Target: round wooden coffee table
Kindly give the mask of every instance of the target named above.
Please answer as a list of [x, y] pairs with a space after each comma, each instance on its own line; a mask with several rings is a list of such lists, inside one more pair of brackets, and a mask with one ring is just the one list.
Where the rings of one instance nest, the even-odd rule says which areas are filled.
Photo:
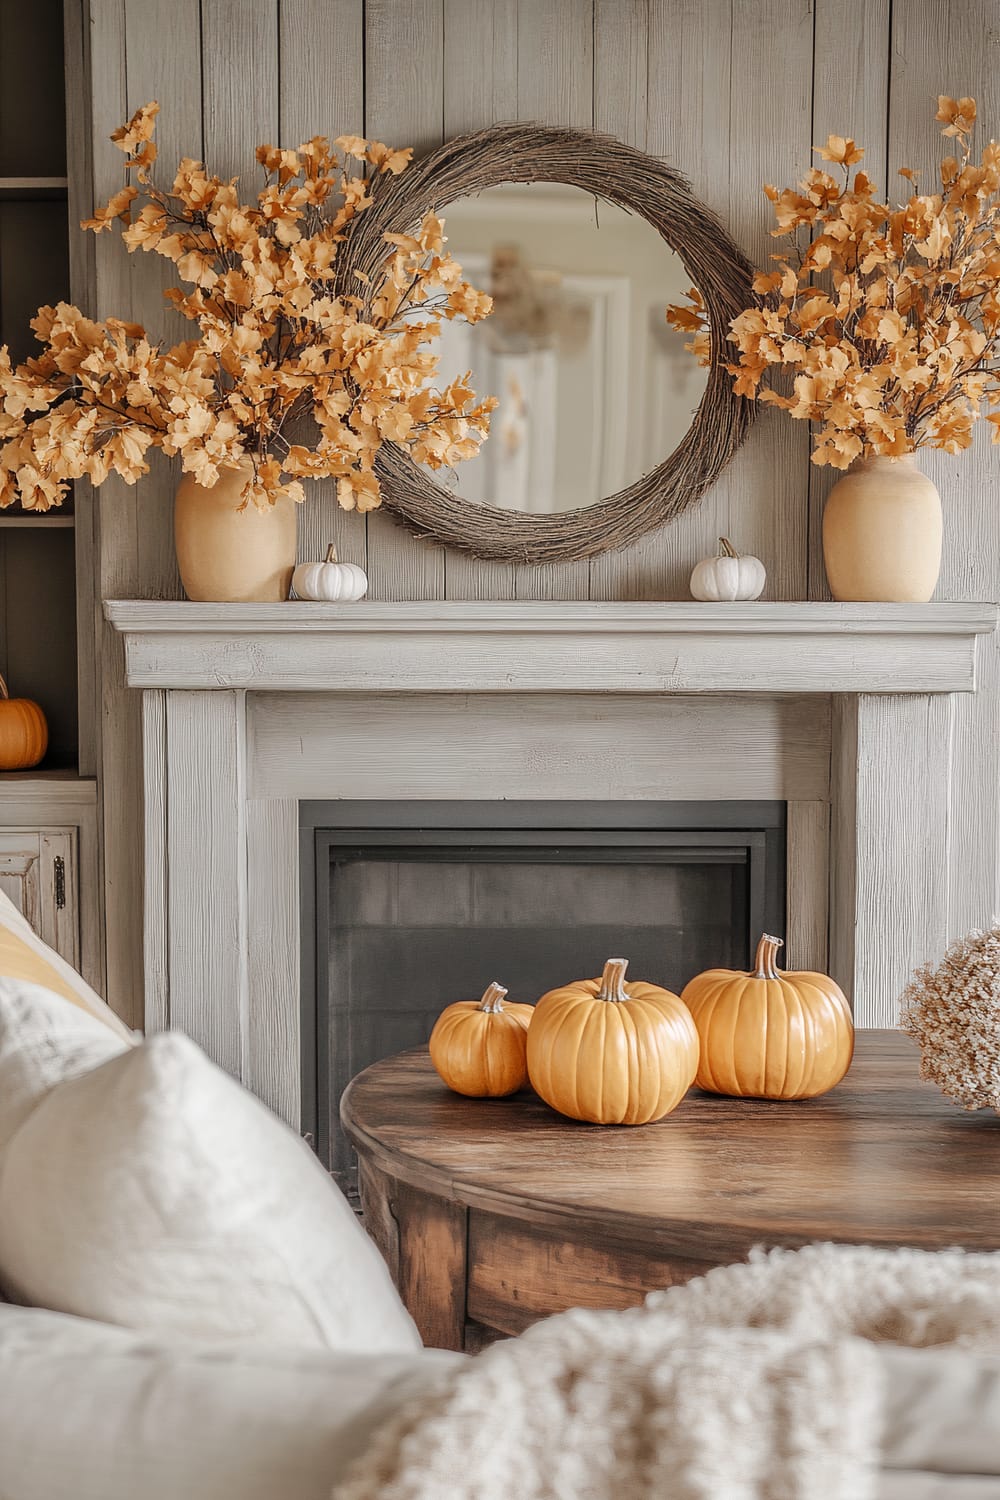
[[858, 1034], [855, 1061], [843, 1084], [819, 1100], [788, 1104], [733, 1100], [693, 1091], [665, 1121], [639, 1128], [586, 1126], [562, 1119], [529, 1093], [498, 1101], [469, 1101], [447, 1091], [421, 1048], [378, 1063], [358, 1075], [344, 1092], [342, 1122], [359, 1155], [361, 1193], [367, 1223], [427, 1344], [460, 1350], [520, 1331], [543, 1316], [574, 1306], [621, 1308], [639, 1303], [646, 1292], [746, 1257], [754, 1244], [798, 1246], [816, 1239], [899, 1247], [1000, 1249], [1000, 1119], [988, 1112], [967, 1114], [919, 1079], [916, 1047], [900, 1032], [866, 1031]]

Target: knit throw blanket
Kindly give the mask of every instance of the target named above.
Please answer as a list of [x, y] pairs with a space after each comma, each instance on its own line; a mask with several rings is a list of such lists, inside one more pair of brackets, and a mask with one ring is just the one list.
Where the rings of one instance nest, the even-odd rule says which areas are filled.
[[395, 1414], [333, 1492], [333, 1500], [872, 1500], [878, 1471], [882, 1377], [876, 1341], [918, 1346], [952, 1343], [995, 1349], [1000, 1341], [1000, 1256], [815, 1245], [798, 1252], [757, 1253], [748, 1264], [720, 1268], [686, 1285], [651, 1294], [644, 1307], [620, 1313], [576, 1310], [541, 1322], [516, 1339], [494, 1345], [441, 1378]]

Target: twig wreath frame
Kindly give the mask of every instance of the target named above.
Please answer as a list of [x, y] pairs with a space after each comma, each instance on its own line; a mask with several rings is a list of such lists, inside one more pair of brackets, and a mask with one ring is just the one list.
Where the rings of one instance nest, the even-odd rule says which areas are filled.
[[384, 233], [412, 233], [428, 211], [441, 212], [453, 201], [501, 184], [549, 181], [571, 185], [644, 218], [678, 256], [705, 302], [715, 356], [699, 406], [684, 438], [664, 461], [626, 489], [588, 507], [545, 517], [470, 503], [432, 480], [397, 446], [386, 442], [375, 465], [386, 505], [412, 533], [435, 543], [464, 550], [481, 558], [533, 564], [586, 559], [627, 545], [693, 507], [726, 466], [748, 432], [755, 404], [733, 394], [731, 379], [719, 361], [731, 320], [750, 302], [753, 268], [712, 212], [695, 197], [683, 175], [649, 155], [608, 136], [583, 130], [518, 123], [500, 125], [453, 139], [397, 177], [385, 176], [372, 185], [373, 206], [356, 222], [342, 261], [342, 291], [358, 293], [356, 269], [373, 276], [385, 257]]

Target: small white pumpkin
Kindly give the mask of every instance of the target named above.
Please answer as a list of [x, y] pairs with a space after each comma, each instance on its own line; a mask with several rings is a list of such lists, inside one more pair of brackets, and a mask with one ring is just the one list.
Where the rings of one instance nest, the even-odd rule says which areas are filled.
[[292, 576], [292, 590], [296, 597], [303, 600], [333, 602], [351, 602], [361, 599], [367, 591], [368, 579], [364, 570], [356, 564], [338, 561], [335, 546], [330, 544], [324, 561], [302, 563], [297, 566]]
[[719, 537], [719, 554], [697, 563], [690, 577], [690, 592], [695, 599], [709, 602], [751, 600], [759, 598], [765, 586], [766, 572], [763, 563], [756, 557], [738, 554], [727, 537]]

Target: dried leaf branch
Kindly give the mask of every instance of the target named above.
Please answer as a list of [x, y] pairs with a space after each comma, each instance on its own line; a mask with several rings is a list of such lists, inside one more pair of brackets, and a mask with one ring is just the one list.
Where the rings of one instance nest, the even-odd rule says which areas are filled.
[[[169, 192], [155, 184], [155, 102], [142, 108], [112, 136], [135, 178], [82, 225], [99, 233], [119, 224], [128, 250], [160, 254], [175, 264], [183, 286], [165, 292], [168, 302], [197, 327], [197, 337], [165, 349], [137, 325], [111, 318], [95, 323], [66, 302], [41, 309], [31, 325], [44, 351], [13, 370], [6, 347], [0, 353], [0, 508], [19, 498], [27, 509], [45, 510], [62, 502], [70, 480], [84, 476], [99, 486], [113, 471], [132, 484], [149, 469], [145, 457], [151, 446], [180, 457], [183, 470], [211, 487], [224, 466], [253, 461], [242, 503], [265, 507], [282, 497], [303, 501], [302, 478], [336, 477], [340, 505], [365, 512], [381, 503], [374, 461], [386, 440], [403, 446], [417, 462], [437, 469], [474, 456], [487, 432], [495, 399], [477, 400], [466, 375], [439, 391], [433, 384], [439, 360], [431, 345], [443, 318], [477, 321], [490, 313], [491, 299], [471, 286], [446, 248], [442, 220], [429, 212], [414, 235], [386, 235], [387, 255], [378, 275], [341, 285], [342, 249], [357, 219], [371, 206], [379, 175], [404, 172], [412, 154], [356, 137], [314, 138], [293, 151], [262, 145], [256, 153], [266, 179], [254, 205], [239, 202], [238, 181], [209, 176], [199, 161], [182, 159]], [[308, 445], [289, 436], [302, 416], [313, 419], [316, 440]]]
[[[753, 278], [754, 302], [732, 321], [728, 338], [737, 351], [728, 369], [739, 394], [775, 405], [817, 426], [812, 462], [845, 470], [857, 457], [901, 456], [926, 446], [956, 453], [970, 446], [974, 422], [984, 415], [994, 426], [993, 441], [1000, 441], [1000, 410], [984, 411], [987, 406], [1000, 407], [1000, 145], [990, 141], [978, 162], [972, 161], [971, 136], [976, 116], [975, 99], [939, 96], [937, 116], [945, 136], [957, 140], [961, 154], [941, 161], [939, 192], [914, 195], [895, 209], [878, 200], [872, 180], [861, 170], [851, 175], [864, 153], [850, 138], [832, 135], [817, 154], [841, 175], [819, 168], [810, 170], [797, 189], [763, 189], [776, 210], [775, 238], [791, 237], [792, 246], [772, 257], [777, 269]], [[709, 339], [700, 296], [692, 289], [688, 305], [668, 308], [668, 322], [694, 335], [687, 347], [707, 362]], [[900, 175], [915, 184], [915, 174], [904, 167]]]

